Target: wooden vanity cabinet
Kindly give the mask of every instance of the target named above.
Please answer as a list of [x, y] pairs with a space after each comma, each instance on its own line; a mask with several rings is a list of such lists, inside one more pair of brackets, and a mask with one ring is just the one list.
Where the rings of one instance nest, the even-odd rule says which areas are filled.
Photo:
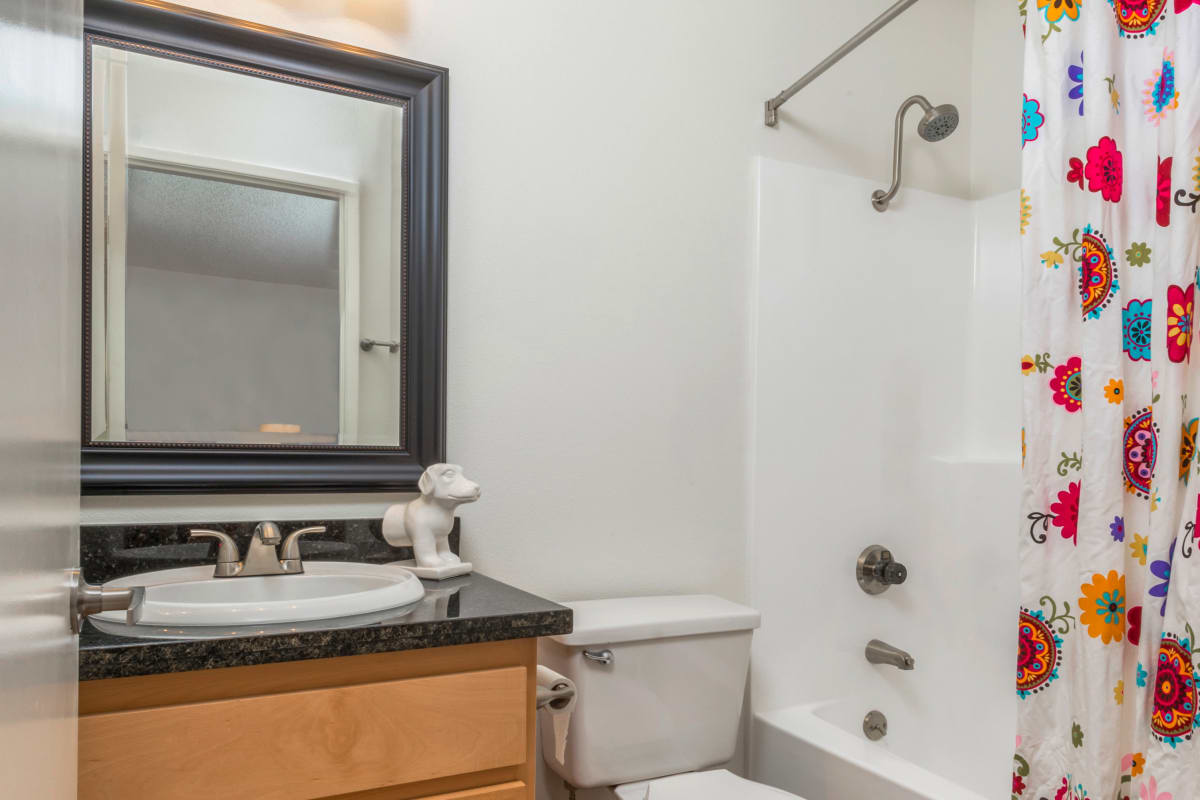
[[78, 798], [85, 800], [301, 800], [332, 797], [341, 800], [530, 800], [534, 799], [536, 639], [523, 640], [80, 682]]

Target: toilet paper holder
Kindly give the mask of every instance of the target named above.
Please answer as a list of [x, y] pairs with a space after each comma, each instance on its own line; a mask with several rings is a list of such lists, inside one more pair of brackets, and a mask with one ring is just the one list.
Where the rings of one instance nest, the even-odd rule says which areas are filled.
[[575, 696], [577, 690], [572, 686], [561, 683], [551, 687], [538, 686], [536, 696], [536, 709], [549, 708], [553, 710], [560, 710], [566, 707]]

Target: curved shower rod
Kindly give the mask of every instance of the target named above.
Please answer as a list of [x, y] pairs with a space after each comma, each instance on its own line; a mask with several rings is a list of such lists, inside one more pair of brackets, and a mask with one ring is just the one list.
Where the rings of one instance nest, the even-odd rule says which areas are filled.
[[778, 123], [778, 109], [793, 96], [906, 10], [917, 2], [917, 0], [900, 0], [873, 21], [811, 70], [782, 92], [765, 102], [765, 126], [776, 127]]

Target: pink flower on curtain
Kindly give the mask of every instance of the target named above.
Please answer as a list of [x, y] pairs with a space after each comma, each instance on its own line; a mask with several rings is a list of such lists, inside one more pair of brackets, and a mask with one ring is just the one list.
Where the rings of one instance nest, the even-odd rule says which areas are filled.
[[1049, 385], [1053, 393], [1054, 402], [1066, 408], [1067, 412], [1076, 412], [1080, 410], [1082, 402], [1081, 358], [1075, 355], [1064, 364], [1058, 365], [1055, 369], [1054, 377], [1050, 380]]
[[1050, 510], [1053, 515], [1051, 522], [1057, 527], [1061, 529], [1062, 538], [1072, 540], [1073, 544], [1077, 544], [1078, 522], [1080, 499], [1080, 482], [1071, 482], [1066, 490], [1058, 492], [1058, 501], [1050, 506]]
[[1071, 157], [1068, 162], [1069, 168], [1066, 178], [1067, 182], [1077, 184], [1081, 190], [1084, 189], [1084, 165], [1082, 160], [1076, 157]]
[[1194, 324], [1193, 315], [1194, 284], [1189, 284], [1186, 289], [1172, 284], [1168, 287], [1167, 304], [1167, 340], [1168, 356], [1171, 362], [1179, 363], [1189, 359]]
[[1156, 222], [1161, 228], [1170, 226], [1171, 206], [1171, 173], [1173, 161], [1172, 156], [1165, 159], [1159, 157], [1157, 172], [1156, 215]]
[[1173, 800], [1173, 795], [1168, 792], [1159, 792], [1155, 777], [1151, 777], [1146, 782], [1142, 784], [1140, 791], [1140, 800]]
[[1088, 181], [1088, 191], [1099, 192], [1104, 199], [1113, 202], [1119, 202], [1122, 195], [1123, 173], [1123, 158], [1112, 137], [1105, 136], [1100, 139], [1098, 144], [1089, 148], [1084, 173]]
[[1200, 5], [1200, 0], [1175, 0], [1175, 13], [1179, 14], [1186, 10], [1193, 5]]

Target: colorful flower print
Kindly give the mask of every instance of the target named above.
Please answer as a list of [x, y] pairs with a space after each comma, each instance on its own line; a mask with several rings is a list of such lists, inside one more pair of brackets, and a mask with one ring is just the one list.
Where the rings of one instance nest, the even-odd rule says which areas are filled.
[[1186, 289], [1172, 284], [1168, 287], [1167, 302], [1167, 344], [1168, 358], [1173, 362], [1179, 363], [1189, 359], [1193, 328], [1193, 312], [1194, 284], [1189, 284]]
[[1194, 5], [1200, 5], [1200, 0], [1175, 0], [1175, 13], [1178, 14], [1182, 13], [1190, 7]]
[[1145, 761], [1143, 754], [1139, 753], [1131, 753], [1126, 755], [1122, 758], [1121, 771], [1129, 774], [1133, 777], [1137, 777], [1142, 773]]
[[1125, 485], [1127, 492], [1148, 499], [1151, 495], [1151, 484], [1157, 459], [1158, 429], [1153, 423], [1152, 408], [1146, 407], [1125, 418], [1125, 429], [1123, 437]]
[[1084, 164], [1082, 160], [1076, 157], [1071, 157], [1068, 162], [1068, 169], [1066, 177], [1067, 182], [1076, 184], [1080, 190], [1084, 190]]
[[1067, 412], [1078, 412], [1082, 404], [1082, 392], [1081, 359], [1078, 355], [1055, 368], [1054, 377], [1050, 380], [1049, 385], [1053, 393], [1054, 402], [1066, 408]]
[[1031, 355], [1024, 355], [1021, 360], [1021, 371], [1023, 375], [1029, 375], [1037, 371], [1037, 364]]
[[1156, 224], [1161, 227], [1166, 227], [1170, 226], [1171, 204], [1171, 174], [1173, 162], [1173, 156], [1165, 159], [1159, 158], [1157, 172], [1156, 207]]
[[1124, 690], [1125, 686], [1123, 680], [1119, 680], [1113, 690], [1114, 700], [1117, 705], [1122, 705], [1124, 700]]
[[1137, 665], [1137, 685], [1143, 688], [1147, 685], [1148, 675], [1148, 671], [1144, 668], [1140, 662]]
[[1084, 171], [1085, 176], [1088, 180], [1088, 191], [1099, 192], [1104, 199], [1113, 202], [1119, 202], [1122, 195], [1123, 173], [1123, 156], [1117, 148], [1115, 140], [1106, 136], [1100, 139], [1097, 145], [1090, 147], [1087, 152], [1087, 159]]
[[1111, 379], [1105, 387], [1104, 390], [1105, 397], [1110, 404], [1119, 404], [1123, 402], [1124, 392], [1123, 381], [1120, 379]]
[[1022, 125], [1022, 147], [1038, 138], [1040, 131], [1046, 120], [1040, 110], [1040, 102], [1023, 94]]
[[1194, 418], [1182, 425], [1179, 467], [1179, 477], [1186, 487], [1189, 480], [1191, 468], [1195, 456], [1197, 435], [1200, 431], [1200, 418]]
[[1020, 776], [1017, 772], [1013, 772], [1012, 777], [1012, 798], [1019, 798], [1023, 793], [1026, 787], [1022, 776]]
[[1139, 534], [1134, 534], [1133, 540], [1129, 545], [1131, 552], [1131, 558], [1138, 561], [1140, 565], [1145, 566], [1148, 552], [1148, 538]]
[[1092, 576], [1091, 582], [1081, 585], [1080, 590], [1082, 594], [1078, 601], [1080, 612], [1079, 623], [1087, 627], [1088, 635], [1093, 638], [1099, 638], [1105, 644], [1121, 641], [1125, 634], [1125, 576], [1112, 569], [1107, 575], [1097, 573]]
[[1021, 235], [1025, 235], [1032, 216], [1032, 210], [1031, 199], [1022, 187], [1020, 194], [1020, 231]]
[[1074, 747], [1078, 748], [1082, 747], [1085, 736], [1083, 729], [1078, 722], [1073, 722], [1071, 732], [1071, 740]]
[[1143, 243], [1133, 242], [1129, 248], [1125, 250], [1126, 259], [1131, 266], [1139, 267], [1150, 263], [1152, 250], [1147, 243]]
[[1058, 492], [1058, 501], [1049, 507], [1052, 514], [1052, 524], [1061, 529], [1062, 538], [1072, 540], [1073, 544], [1077, 544], [1078, 522], [1080, 495], [1080, 483], [1071, 481], [1067, 490]]
[[1123, 517], [1119, 516], [1115, 516], [1109, 526], [1110, 530], [1110, 534], [1114, 541], [1119, 543], [1124, 541], [1125, 535], [1125, 526]]
[[1068, 67], [1067, 74], [1071, 88], [1068, 95], [1069, 100], [1079, 100], [1078, 111], [1079, 116], [1084, 116], [1084, 70], [1083, 66], [1084, 56], [1083, 52], [1081, 52], [1078, 64], [1073, 64]]
[[1047, 622], [1041, 610], [1032, 611], [1024, 608], [1020, 612], [1016, 685], [1018, 696], [1023, 699], [1044, 689], [1059, 677], [1058, 671], [1062, 660], [1061, 650], [1063, 641]]
[[1176, 87], [1176, 76], [1172, 53], [1165, 49], [1161, 66], [1147, 82], [1143, 97], [1147, 118], [1151, 122], [1157, 127], [1165, 117], [1168, 111], [1178, 108], [1179, 93]]
[[1081, 0], [1037, 0], [1037, 8], [1044, 13], [1048, 23], [1057, 23], [1065, 17], [1071, 20], [1078, 19], [1081, 4]]
[[1197, 698], [1190, 640], [1186, 638], [1181, 639], [1170, 633], [1164, 633], [1159, 649], [1154, 687], [1154, 706], [1151, 716], [1151, 730], [1155, 738], [1175, 748], [1180, 742], [1191, 738], [1196, 722], [1196, 708]]
[[1142, 785], [1140, 791], [1139, 800], [1173, 800], [1173, 793], [1165, 792], [1159, 792], [1155, 777], [1150, 777], [1147, 782]]
[[1153, 597], [1162, 598], [1163, 602], [1160, 611], [1160, 616], [1165, 616], [1165, 608], [1167, 595], [1169, 590], [1174, 550], [1174, 542], [1171, 548], [1168, 561], [1156, 560], [1151, 563], [1150, 570], [1153, 576], [1162, 581], [1149, 589], [1149, 595]]
[[1142, 618], [1143, 606], [1136, 606], [1128, 610], [1127, 617], [1128, 628], [1127, 631], [1127, 640], [1129, 644], [1135, 647], [1140, 644], [1140, 640], [1142, 624]]
[[1117, 24], [1120, 35], [1125, 38], [1140, 38], [1157, 33], [1157, 24], [1166, 16], [1168, 0], [1109, 0], [1114, 9]]
[[1081, 298], [1082, 315], [1084, 319], [1098, 319], [1102, 310], [1107, 307], [1119, 288], [1117, 272], [1112, 250], [1101, 233], [1092, 230], [1091, 225], [1084, 227], [1080, 251], [1079, 281], [1078, 286]]
[[1057, 269], [1060, 265], [1064, 263], [1064, 258], [1059, 252], [1053, 251], [1047, 251], [1041, 254], [1041, 260], [1044, 266], [1048, 269], [1052, 268]]
[[1123, 331], [1123, 349], [1130, 359], [1134, 361], [1151, 361], [1152, 301], [1148, 299], [1143, 300], [1133, 299], [1122, 311]]
[[1054, 796], [1053, 800], [1090, 800], [1087, 792], [1080, 783], [1075, 783], [1072, 775], [1068, 775], [1062, 779], [1062, 782]]

